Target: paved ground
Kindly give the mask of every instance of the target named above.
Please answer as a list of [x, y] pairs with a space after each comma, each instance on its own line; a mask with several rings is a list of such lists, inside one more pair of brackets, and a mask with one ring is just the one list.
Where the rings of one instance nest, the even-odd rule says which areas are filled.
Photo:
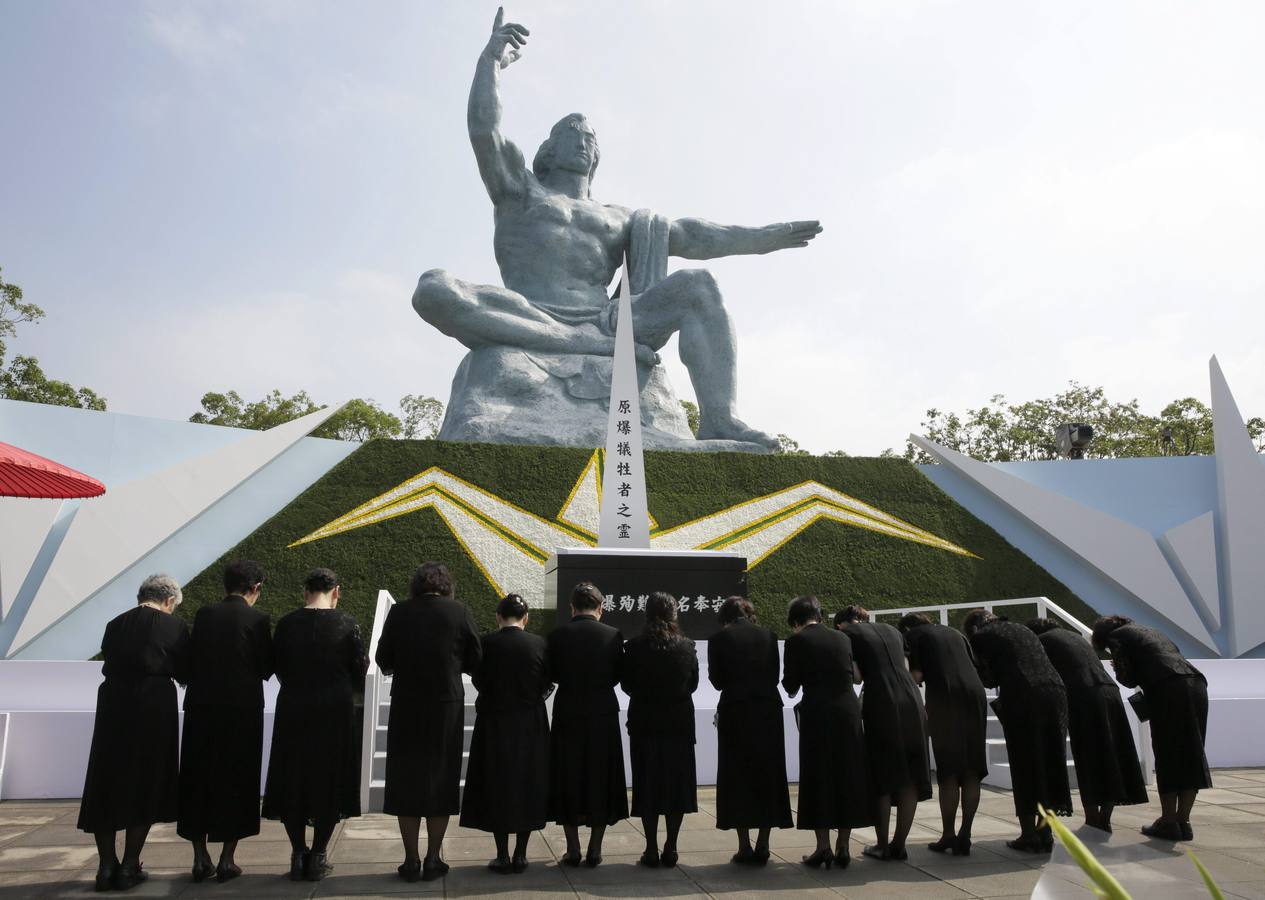
[[[846, 871], [813, 871], [798, 863], [812, 845], [811, 833], [786, 830], [773, 834], [774, 859], [765, 870], [738, 869], [727, 862], [734, 850], [732, 834], [714, 828], [714, 791], [700, 791], [700, 813], [688, 817], [680, 841], [679, 868], [647, 870], [635, 865], [644, 843], [637, 822], [625, 822], [607, 832], [604, 864], [595, 870], [559, 868], [554, 861], [564, 846], [560, 829], [551, 826], [531, 840], [529, 872], [518, 876], [496, 876], [484, 868], [493, 851], [490, 836], [453, 827], [444, 852], [453, 869], [445, 880], [407, 885], [394, 874], [402, 855], [394, 820], [376, 814], [351, 821], [339, 829], [330, 848], [336, 872], [320, 884], [292, 883], [285, 878], [290, 850], [279, 825], [266, 822], [260, 836], [243, 843], [237, 857], [247, 874], [228, 885], [190, 883], [190, 850], [169, 825], [155, 827], [142, 858], [152, 879], [129, 893], [133, 896], [199, 898], [397, 897], [423, 893], [428, 896], [585, 897], [753, 897], [795, 893], [806, 897], [897, 898], [1029, 897], [1041, 876], [1044, 859], [1007, 850], [1003, 841], [1015, 834], [1009, 793], [986, 790], [975, 826], [975, 850], [969, 858], [942, 857], [925, 850], [925, 842], [938, 836], [938, 812], [934, 801], [921, 804], [911, 838], [909, 863], [883, 863], [857, 858]], [[90, 836], [75, 830], [76, 802], [0, 802], [0, 898], [83, 896], [91, 892], [97, 856]], [[1219, 770], [1214, 777], [1218, 789], [1203, 792], [1193, 818], [1197, 836], [1193, 847], [1229, 896], [1265, 898], [1265, 769]], [[1164, 856], [1157, 862], [1190, 882], [1197, 877], [1183, 853], [1159, 842], [1145, 842]], [[1119, 809], [1114, 819], [1122, 834], [1154, 818], [1157, 805]], [[859, 831], [853, 834], [854, 857], [873, 832]], [[1090, 896], [1066, 882], [1060, 896]]]

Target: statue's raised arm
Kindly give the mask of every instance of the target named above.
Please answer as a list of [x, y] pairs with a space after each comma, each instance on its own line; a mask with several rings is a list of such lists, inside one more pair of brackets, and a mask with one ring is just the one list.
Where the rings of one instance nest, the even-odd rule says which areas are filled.
[[521, 194], [525, 188], [527, 173], [522, 151], [501, 133], [501, 103], [499, 93], [500, 70], [508, 66], [519, 58], [529, 32], [524, 26], [514, 23], [504, 23], [504, 9], [498, 8], [491, 35], [477, 62], [468, 104], [468, 131], [481, 176], [494, 204]]

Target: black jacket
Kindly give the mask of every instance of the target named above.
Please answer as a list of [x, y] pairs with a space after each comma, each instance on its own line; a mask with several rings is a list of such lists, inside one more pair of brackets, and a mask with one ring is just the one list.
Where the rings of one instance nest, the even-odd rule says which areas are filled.
[[758, 699], [780, 701], [780, 694], [777, 687], [780, 673], [780, 661], [776, 637], [769, 630], [754, 624], [744, 618], [740, 618], [710, 638], [708, 644], [708, 678], [721, 695], [718, 706], [722, 708]]
[[263, 709], [263, 683], [273, 675], [273, 656], [269, 615], [249, 605], [241, 596], [231, 595], [217, 603], [202, 607], [195, 615], [191, 645], [189, 680], [184, 703], [185, 709], [201, 705], [218, 705], [246, 709]]
[[698, 686], [699, 674], [697, 655], [693, 641], [683, 636], [667, 644], [659, 643], [644, 634], [627, 641], [621, 672], [621, 686], [630, 698], [627, 725], [629, 735], [651, 735], [694, 739], [694, 708], [691, 696]]
[[375, 656], [377, 664], [385, 673], [393, 675], [391, 696], [422, 699], [435, 702], [452, 702], [465, 700], [461, 673], [474, 674], [481, 660], [481, 643], [470, 611], [466, 605], [454, 599], [435, 595], [422, 595], [390, 607]]
[[577, 615], [569, 622], [558, 625], [547, 636], [547, 651], [551, 673], [558, 686], [553, 707], [554, 720], [604, 715], [618, 715], [619, 707], [613, 687], [618, 684], [624, 650], [622, 636], [618, 630], [602, 623], [591, 615]]
[[543, 702], [548, 693], [551, 683], [544, 638], [517, 627], [507, 626], [482, 638], [482, 661], [473, 676], [473, 683], [478, 692], [476, 707], [479, 714], [494, 711], [530, 710]]

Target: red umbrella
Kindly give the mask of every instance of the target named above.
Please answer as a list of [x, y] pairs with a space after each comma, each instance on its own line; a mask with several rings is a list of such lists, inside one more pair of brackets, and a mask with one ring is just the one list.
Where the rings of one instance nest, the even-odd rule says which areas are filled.
[[98, 480], [68, 467], [0, 441], [0, 496], [59, 499], [97, 497], [105, 492], [105, 486]]

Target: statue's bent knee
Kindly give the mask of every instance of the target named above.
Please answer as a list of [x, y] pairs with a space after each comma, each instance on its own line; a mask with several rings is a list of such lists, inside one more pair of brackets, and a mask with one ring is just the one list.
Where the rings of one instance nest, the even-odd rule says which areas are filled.
[[430, 269], [421, 275], [412, 298], [412, 305], [419, 316], [429, 321], [443, 309], [451, 306], [453, 302], [459, 299], [459, 289], [452, 277], [443, 269]]
[[710, 271], [702, 269], [683, 270], [680, 274], [687, 279], [690, 297], [697, 306], [703, 309], [708, 309], [722, 305], [722, 298], [719, 286], [717, 281]]

